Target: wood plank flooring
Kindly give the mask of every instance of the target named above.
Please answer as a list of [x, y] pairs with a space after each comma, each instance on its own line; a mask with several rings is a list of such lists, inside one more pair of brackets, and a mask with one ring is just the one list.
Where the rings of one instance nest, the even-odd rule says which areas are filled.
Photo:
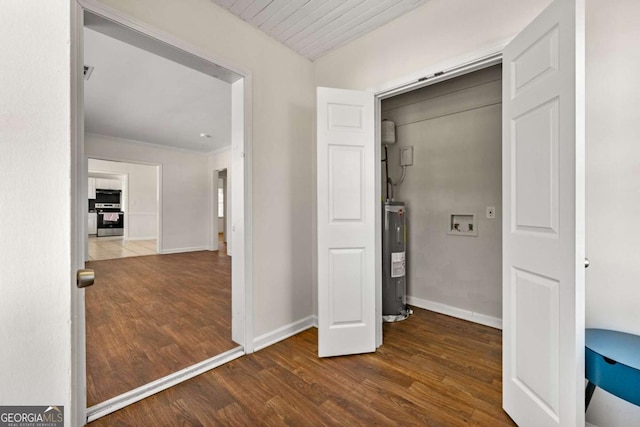
[[96, 271], [96, 283], [86, 291], [87, 371], [87, 395], [88, 407], [238, 346], [231, 339], [231, 258], [226, 255], [226, 247], [217, 252], [206, 251], [166, 255], [156, 255], [89, 262], [86, 267]]
[[310, 329], [258, 352], [238, 359], [91, 423], [90, 427], [109, 426], [301, 426], [515, 426], [501, 408], [501, 331], [416, 308], [415, 314], [403, 322], [384, 325], [384, 344], [376, 353], [323, 359], [317, 358], [317, 330]]

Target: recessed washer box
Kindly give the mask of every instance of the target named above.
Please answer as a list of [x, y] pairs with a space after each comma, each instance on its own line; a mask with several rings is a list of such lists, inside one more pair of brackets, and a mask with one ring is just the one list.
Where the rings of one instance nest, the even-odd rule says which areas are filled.
[[477, 236], [477, 232], [476, 215], [473, 213], [452, 213], [449, 215], [448, 230], [448, 235], [469, 236]]

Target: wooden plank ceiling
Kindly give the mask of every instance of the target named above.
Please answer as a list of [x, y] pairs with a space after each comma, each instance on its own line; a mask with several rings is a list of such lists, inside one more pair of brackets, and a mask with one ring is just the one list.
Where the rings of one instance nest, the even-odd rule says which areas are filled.
[[212, 1], [310, 60], [314, 60], [333, 49], [361, 36], [424, 4], [428, 0], [212, 0]]

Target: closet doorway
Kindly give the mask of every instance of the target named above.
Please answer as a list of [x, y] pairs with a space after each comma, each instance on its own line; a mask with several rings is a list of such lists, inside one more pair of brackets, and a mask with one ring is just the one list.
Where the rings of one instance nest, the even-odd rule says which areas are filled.
[[[406, 267], [407, 301], [409, 305], [465, 319], [496, 328], [501, 328], [502, 304], [502, 65], [497, 64], [476, 71], [381, 100], [381, 118], [392, 121], [395, 126], [395, 143], [383, 144], [383, 159], [386, 151], [388, 167], [381, 170], [382, 199], [405, 202], [407, 253]], [[411, 151], [411, 165], [401, 167], [401, 152]]]

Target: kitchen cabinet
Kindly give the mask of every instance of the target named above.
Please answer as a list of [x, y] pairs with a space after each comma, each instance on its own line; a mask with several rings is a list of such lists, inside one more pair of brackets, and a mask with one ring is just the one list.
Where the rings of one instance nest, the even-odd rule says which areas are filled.
[[89, 177], [88, 180], [88, 198], [91, 199], [95, 199], [96, 197], [96, 178], [93, 178]]
[[109, 190], [122, 190], [122, 184], [120, 180], [110, 179], [96, 178], [96, 188], [98, 189]]
[[93, 212], [89, 212], [88, 215], [88, 233], [89, 235], [93, 235], [97, 234], [97, 213]]

